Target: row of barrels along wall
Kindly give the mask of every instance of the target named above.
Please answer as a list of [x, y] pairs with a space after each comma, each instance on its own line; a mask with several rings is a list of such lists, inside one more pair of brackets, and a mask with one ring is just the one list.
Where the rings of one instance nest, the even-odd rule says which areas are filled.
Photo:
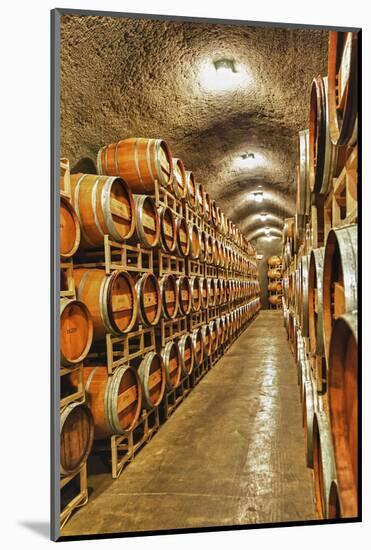
[[[83, 373], [88, 405], [94, 421], [94, 438], [99, 439], [126, 432], [134, 427], [142, 409], [159, 405], [166, 391], [176, 387], [182, 377], [190, 374], [193, 367], [235, 337], [260, 308], [255, 251], [251, 245], [195, 179], [192, 172], [186, 171], [180, 159], [173, 159], [164, 141], [132, 138], [101, 149], [98, 154], [98, 174], [71, 174], [71, 202], [61, 198], [61, 257], [67, 261], [73, 259], [73, 271], [76, 299], [64, 299], [61, 308], [61, 364], [66, 367], [84, 362]], [[161, 320], [169, 321], [180, 316], [194, 316], [211, 307], [221, 308], [219, 316], [188, 332], [176, 341], [168, 342], [161, 350], [157, 343], [156, 350], [119, 367], [110, 376], [103, 363], [93, 364], [88, 355], [91, 348], [100, 353], [104, 350], [106, 334], [118, 336], [129, 333], [141, 326], [158, 328]], [[153, 272], [127, 271], [123, 266], [107, 274], [103, 268], [89, 263], [102, 255], [106, 235], [116, 243], [125, 243], [138, 250], [150, 251], [153, 262]], [[82, 418], [80, 422], [62, 424], [61, 441], [73, 442], [73, 461], [67, 466], [68, 458], [66, 453], [62, 473], [76, 471], [79, 465], [76, 456], [80, 450], [82, 462], [91, 448], [92, 434], [91, 425]], [[164, 273], [159, 277], [162, 254], [184, 260], [187, 266], [183, 274]], [[74, 372], [67, 381], [73, 387], [77, 380]], [[159, 201], [158, 196], [165, 192], [168, 201]], [[66, 284], [62, 270], [61, 289]], [[77, 427], [80, 434], [70, 436]], [[190, 261], [195, 272], [189, 270]]]
[[[358, 341], [357, 337], [358, 313], [357, 191], [358, 184], [357, 169], [357, 34], [330, 32], [327, 77], [317, 76], [313, 81], [310, 96], [310, 128], [299, 133], [298, 145], [297, 198], [295, 217], [285, 220], [283, 251], [284, 276], [283, 281], [283, 306], [284, 321], [297, 365], [307, 452], [307, 465], [313, 469], [317, 513], [320, 518], [358, 517]], [[341, 217], [327, 216], [336, 200], [342, 207]], [[336, 193], [341, 178], [346, 183], [340, 199]], [[356, 209], [349, 215], [347, 203], [350, 194]]]
[[268, 269], [267, 273], [268, 281], [268, 300], [270, 309], [280, 309], [282, 306], [282, 256], [272, 256], [267, 259]]

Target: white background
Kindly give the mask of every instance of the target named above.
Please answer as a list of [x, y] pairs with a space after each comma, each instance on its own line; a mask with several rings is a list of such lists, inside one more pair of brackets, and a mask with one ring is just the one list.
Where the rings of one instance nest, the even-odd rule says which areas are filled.
[[[364, 113], [364, 151], [369, 150], [370, 99], [369, 62], [370, 42], [367, 3], [353, 0], [331, 2], [312, 0], [308, 2], [271, 1], [241, 2], [231, 0], [218, 4], [212, 1], [188, 0], [183, 3], [161, 0], [154, 2], [139, 0], [132, 2], [84, 0], [55, 3], [49, 1], [21, 2], [7, 0], [2, 3], [0, 25], [1, 59], [0, 109], [1, 169], [0, 175], [1, 271], [1, 373], [0, 488], [1, 524], [0, 537], [3, 548], [38, 548], [53, 544], [48, 539], [49, 503], [49, 342], [49, 208], [50, 164], [49, 160], [50, 46], [50, 9], [57, 7], [182, 15], [252, 20], [364, 27], [363, 107]], [[184, 548], [188, 545], [239, 548], [251, 547], [298, 548], [302, 549], [325, 548], [344, 549], [370, 547], [369, 508], [371, 488], [370, 481], [369, 438], [364, 437], [364, 524], [255, 530], [238, 532], [152, 537], [120, 540], [72, 542], [70, 546], [94, 548], [108, 544], [112, 547], [169, 549]], [[364, 295], [366, 290], [370, 228], [370, 184], [366, 165], [363, 172], [364, 248]], [[368, 316], [371, 300], [364, 298], [364, 388], [370, 388], [370, 342]], [[364, 402], [364, 423], [370, 431], [370, 406]], [[365, 153], [366, 162], [370, 155]]]

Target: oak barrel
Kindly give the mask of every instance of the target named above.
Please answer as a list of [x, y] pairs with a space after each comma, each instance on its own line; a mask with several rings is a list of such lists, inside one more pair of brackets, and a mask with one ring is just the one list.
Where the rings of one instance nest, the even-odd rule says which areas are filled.
[[179, 385], [181, 379], [182, 371], [180, 354], [177, 342], [173, 341], [168, 341], [161, 353], [165, 369], [166, 387], [169, 391], [175, 388]]
[[186, 187], [186, 172], [182, 160], [177, 158], [172, 158], [173, 173], [172, 186], [173, 192], [176, 198], [180, 200], [185, 199], [187, 190]]
[[303, 388], [302, 411], [302, 415], [305, 438], [306, 458], [307, 466], [313, 469], [313, 428], [314, 412], [318, 409], [317, 394], [315, 382], [310, 378], [304, 381]]
[[191, 311], [192, 307], [192, 292], [190, 280], [187, 276], [180, 276], [176, 282], [178, 295], [179, 307], [180, 312], [184, 315], [188, 315]]
[[154, 201], [150, 196], [142, 195], [133, 195], [136, 208], [136, 225], [134, 235], [127, 241], [131, 244], [136, 244], [138, 243], [145, 248], [151, 249], [158, 245], [160, 234], [160, 226], [158, 214]]
[[155, 194], [155, 180], [165, 187], [170, 185], [173, 175], [172, 158], [170, 150], [165, 141], [158, 139], [136, 138], [129, 138], [104, 146], [98, 151], [97, 164], [98, 173], [113, 176], [120, 176], [129, 184], [132, 191], [138, 194]]
[[358, 332], [357, 323], [358, 319], [357, 312], [344, 314], [336, 320], [332, 332], [329, 359], [329, 411], [338, 481], [338, 489], [342, 512], [342, 517], [356, 517], [358, 513], [358, 419]]
[[138, 310], [140, 322], [147, 327], [156, 325], [158, 323], [161, 313], [161, 293], [158, 280], [153, 273], [145, 273], [137, 279], [135, 286], [138, 298]]
[[115, 334], [119, 336], [132, 330], [137, 318], [138, 307], [137, 294], [135, 290], [134, 282], [130, 274], [123, 270], [117, 270], [108, 275], [101, 269], [94, 269], [78, 268], [74, 270], [74, 278], [77, 291], [77, 297], [88, 307], [92, 317], [94, 333], [94, 339], [105, 339], [107, 333]]
[[328, 93], [330, 134], [332, 142], [335, 146], [348, 145], [354, 145], [357, 140], [358, 76], [358, 33], [330, 31], [329, 36], [328, 59]]
[[178, 343], [181, 359], [182, 370], [184, 375], [188, 375], [192, 372], [194, 365], [194, 349], [192, 339], [190, 334], [185, 334], [179, 339]]
[[214, 353], [217, 349], [219, 345], [218, 331], [217, 328], [216, 321], [214, 320], [209, 323], [210, 332], [211, 338], [211, 353]]
[[217, 213], [217, 207], [216, 202], [215, 200], [211, 200], [210, 209], [211, 217], [211, 221], [214, 226], [217, 227], [217, 220], [218, 222]]
[[211, 333], [210, 328], [208, 324], [204, 324], [201, 328], [201, 332], [204, 349], [205, 356], [210, 356], [212, 352], [212, 346]]
[[275, 305], [281, 305], [282, 303], [282, 295], [278, 294], [274, 295], [272, 295], [268, 297], [268, 300], [270, 304]]
[[170, 274], [166, 274], [161, 277], [159, 283], [161, 292], [162, 310], [163, 315], [166, 319], [170, 320], [175, 318], [178, 312], [179, 302], [179, 293], [177, 288], [176, 279], [174, 275]]
[[276, 281], [272, 282], [271, 281], [268, 285], [268, 290], [270, 291], [281, 292], [282, 290], [282, 285], [280, 282]]
[[269, 279], [279, 279], [282, 277], [282, 273], [281, 270], [275, 269], [270, 269], [267, 271], [267, 275]]
[[206, 221], [210, 221], [211, 219], [211, 200], [210, 196], [208, 192], [204, 192], [204, 217]]
[[189, 205], [193, 210], [197, 211], [198, 209], [197, 191], [195, 178], [193, 172], [189, 171], [186, 171], [186, 198]]
[[205, 278], [200, 278], [201, 301], [201, 308], [206, 310], [209, 306], [209, 291], [208, 280]]
[[216, 305], [216, 288], [215, 279], [213, 278], [209, 278], [208, 280], [207, 278], [208, 294], [208, 307], [211, 307]]
[[161, 206], [158, 210], [159, 221], [160, 229], [160, 243], [163, 250], [166, 254], [171, 254], [175, 251], [177, 242], [177, 238], [176, 229], [177, 231], [175, 214], [173, 212], [169, 207], [165, 206]]
[[189, 254], [190, 258], [194, 260], [198, 259], [200, 255], [200, 249], [201, 245], [200, 240], [200, 232], [198, 228], [195, 224], [193, 224], [189, 226], [189, 239], [190, 243]]
[[162, 399], [165, 389], [166, 379], [166, 375], [164, 366], [162, 356], [152, 350], [146, 354], [140, 364], [138, 369], [138, 373], [142, 386], [142, 395], [143, 399], [142, 402], [143, 408], [150, 409], [159, 405]]
[[69, 404], [61, 411], [60, 424], [60, 471], [62, 475], [67, 476], [77, 473], [88, 458], [93, 444], [94, 436], [94, 424], [92, 415], [88, 406], [83, 403], [74, 402]]
[[204, 191], [203, 186], [201, 183], [197, 183], [196, 181], [197, 202], [199, 215], [203, 217], [204, 215]]
[[188, 227], [187, 223], [184, 217], [176, 217], [176, 230], [177, 242], [176, 251], [179, 256], [186, 257], [189, 255], [190, 247], [190, 239]]
[[73, 207], [65, 197], [60, 197], [60, 252], [61, 258], [69, 258], [73, 256], [77, 250], [80, 244], [81, 234], [79, 222], [77, 216]]
[[299, 314], [299, 318], [301, 329], [302, 336], [307, 337], [309, 336], [309, 322], [308, 299], [308, 285], [309, 265], [310, 255], [305, 255], [300, 258], [299, 263], [299, 308], [298, 306]]
[[105, 233], [114, 241], [123, 242], [131, 237], [134, 233], [136, 220], [136, 210], [133, 196], [126, 182], [118, 177], [100, 176], [88, 174], [71, 174], [71, 192], [73, 205], [80, 224], [81, 232], [81, 248], [94, 248], [102, 246], [104, 242]]
[[267, 262], [270, 267], [277, 267], [281, 265], [282, 263], [282, 257], [278, 256], [275, 255], [268, 258]]
[[108, 375], [106, 365], [101, 366], [94, 366], [84, 367], [84, 371], [85, 389], [89, 406], [93, 416], [95, 429], [94, 434], [95, 439], [102, 439], [110, 437], [112, 435], [121, 435], [128, 432], [135, 426], [142, 408], [142, 390], [140, 380], [137, 371], [133, 366], [125, 365], [116, 368], [112, 375]]
[[204, 347], [201, 330], [200, 328], [195, 328], [192, 332], [191, 336], [194, 349], [194, 362], [196, 367], [200, 366], [202, 364], [204, 357]]
[[357, 224], [331, 230], [328, 235], [325, 248], [324, 264], [323, 269], [323, 315], [325, 346], [326, 360], [329, 365], [329, 352], [332, 329], [334, 321], [344, 313], [351, 312], [358, 309], [357, 296], [358, 273], [357, 252]]
[[93, 322], [89, 311], [86, 305], [79, 300], [62, 299], [60, 305], [60, 357], [61, 365], [66, 366], [74, 365], [83, 361], [90, 349], [93, 337]]
[[190, 282], [191, 286], [191, 295], [192, 311], [194, 312], [198, 312], [201, 308], [202, 297], [201, 288], [201, 283], [200, 278], [196, 276], [197, 277], [192, 277]]
[[323, 247], [312, 250], [310, 257], [308, 284], [308, 309], [309, 337], [310, 349], [311, 353], [323, 357], [325, 352], [324, 347], [323, 309], [322, 292], [323, 267], [324, 259], [324, 249], [326, 248]]
[[332, 439], [329, 421], [326, 413], [322, 410], [317, 410], [314, 415], [313, 424], [313, 461], [314, 483], [316, 506], [318, 515], [320, 519], [329, 519], [329, 500], [331, 485], [336, 479], [336, 472]]

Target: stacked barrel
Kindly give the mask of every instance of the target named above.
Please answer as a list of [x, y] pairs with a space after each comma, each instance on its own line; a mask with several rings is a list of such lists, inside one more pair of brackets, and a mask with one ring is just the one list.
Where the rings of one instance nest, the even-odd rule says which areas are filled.
[[[61, 244], [68, 241], [71, 256], [68, 285], [71, 294], [70, 315], [61, 325], [61, 341], [65, 340], [61, 361], [69, 370], [66, 379], [71, 392], [76, 394], [82, 387], [90, 424], [94, 426], [95, 448], [106, 446], [112, 454], [112, 476], [117, 477], [129, 455], [139, 446], [132, 437], [138, 427], [145, 434], [152, 434], [191, 389], [237, 338], [260, 309], [259, 288], [255, 250], [190, 171], [186, 170], [181, 159], [173, 158], [166, 143], [158, 139], [130, 138], [102, 147], [97, 154], [97, 174], [71, 174], [69, 207], [72, 211], [67, 240], [61, 222]], [[80, 237], [72, 242], [72, 227]], [[78, 445], [72, 437], [70, 446]], [[126, 458], [120, 454], [125, 446]], [[71, 367], [79, 364], [78, 372]], [[87, 422], [80, 429], [87, 430]]]
[[267, 273], [268, 281], [268, 300], [270, 309], [282, 309], [282, 293], [283, 289], [282, 282], [282, 256], [272, 256], [267, 259], [268, 269]]
[[295, 218], [285, 220], [283, 251], [284, 265], [284, 321], [297, 364], [307, 450], [307, 465], [313, 469], [317, 509], [319, 518], [358, 517], [358, 464], [359, 390], [357, 329], [358, 235], [357, 210], [358, 175], [357, 170], [357, 33], [330, 32], [328, 60], [328, 76], [314, 78], [310, 95], [310, 128], [299, 133], [297, 184], [297, 201]]

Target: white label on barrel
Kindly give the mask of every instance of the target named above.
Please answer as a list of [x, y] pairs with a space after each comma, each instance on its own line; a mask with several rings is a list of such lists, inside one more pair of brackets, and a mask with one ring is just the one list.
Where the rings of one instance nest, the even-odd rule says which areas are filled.
[[157, 370], [149, 376], [149, 381], [148, 385], [149, 389], [151, 389], [161, 382], [162, 377], [161, 374], [161, 370], [159, 369]]
[[167, 236], [172, 238], [173, 236], [172, 226], [169, 224], [165, 222], [163, 225], [164, 230], [164, 234]]
[[147, 214], [143, 212], [143, 225], [149, 229], [150, 229], [154, 231], [155, 229], [155, 223], [154, 218]]
[[119, 201], [115, 198], [111, 197], [110, 203], [111, 211], [112, 214], [122, 218], [126, 220], [130, 220], [130, 211], [127, 204], [123, 203]]
[[144, 306], [146, 307], [149, 306], [154, 305], [156, 302], [156, 296], [157, 296], [156, 292], [152, 292], [150, 293], [145, 293], [143, 297]]
[[123, 410], [128, 407], [134, 402], [136, 401], [137, 397], [137, 387], [135, 386], [131, 386], [118, 396], [117, 403], [117, 412], [119, 413]]
[[129, 296], [124, 294], [120, 295], [113, 295], [111, 299], [111, 304], [112, 310], [113, 312], [117, 312], [126, 310], [131, 309], [131, 301]]
[[345, 46], [343, 52], [341, 64], [340, 68], [339, 81], [339, 87], [340, 91], [339, 98], [342, 99], [347, 83], [349, 79], [350, 68], [351, 48], [351, 44], [352, 36], [349, 32], [348, 35]]
[[165, 301], [168, 302], [175, 302], [175, 295], [174, 291], [165, 291]]

